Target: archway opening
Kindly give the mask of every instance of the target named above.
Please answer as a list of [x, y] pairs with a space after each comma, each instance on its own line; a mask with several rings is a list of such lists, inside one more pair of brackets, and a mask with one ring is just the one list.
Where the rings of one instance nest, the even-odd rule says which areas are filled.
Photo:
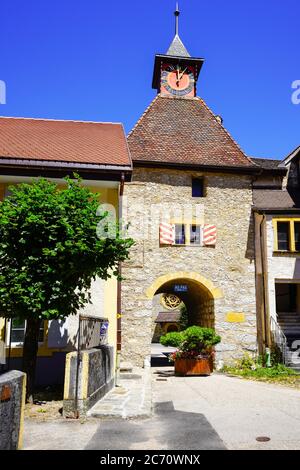
[[161, 336], [171, 331], [179, 331], [193, 325], [205, 327], [214, 328], [215, 324], [214, 305], [214, 291], [199, 281], [188, 277], [173, 278], [162, 283], [153, 294], [152, 333], [152, 343], [159, 343]]

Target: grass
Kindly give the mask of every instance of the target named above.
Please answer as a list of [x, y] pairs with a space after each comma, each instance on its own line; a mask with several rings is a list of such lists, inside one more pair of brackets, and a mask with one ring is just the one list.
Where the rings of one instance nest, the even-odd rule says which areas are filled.
[[259, 365], [260, 364], [256, 364], [251, 367], [240, 366], [232, 367], [228, 366], [224, 367], [223, 372], [229, 375], [243, 378], [252, 380], [261, 381], [269, 383], [275, 383], [290, 386], [296, 388], [300, 388], [300, 374], [288, 368], [281, 364], [274, 365], [274, 366], [269, 368], [265, 368]]

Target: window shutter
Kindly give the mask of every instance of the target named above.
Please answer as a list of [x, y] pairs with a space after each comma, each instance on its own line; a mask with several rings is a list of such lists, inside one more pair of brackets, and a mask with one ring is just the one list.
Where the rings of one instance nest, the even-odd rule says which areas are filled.
[[175, 228], [173, 224], [163, 222], [161, 223], [160, 224], [160, 244], [163, 245], [174, 245], [175, 243]]
[[216, 245], [217, 235], [216, 225], [211, 225], [205, 224], [203, 230], [203, 244], [206, 246], [214, 246]]

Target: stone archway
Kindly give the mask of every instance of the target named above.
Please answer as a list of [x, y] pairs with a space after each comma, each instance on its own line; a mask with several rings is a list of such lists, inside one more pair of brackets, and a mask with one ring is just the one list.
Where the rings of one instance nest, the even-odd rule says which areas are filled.
[[153, 332], [153, 299], [157, 293], [171, 292], [173, 284], [187, 284], [189, 289], [188, 294], [180, 294], [183, 301], [189, 308], [192, 316], [191, 323], [211, 327], [217, 326], [217, 310], [220, 310], [217, 306], [224, 296], [222, 290], [211, 281], [198, 273], [193, 271], [175, 271], [167, 274], [158, 276], [150, 285], [146, 286], [146, 279], [139, 285], [134, 286], [135, 296], [127, 285], [123, 291], [122, 300], [123, 309], [122, 322], [122, 360], [139, 366], [143, 365], [146, 358], [150, 358]]
[[[155, 280], [146, 292], [147, 297], [152, 300], [152, 327], [153, 335], [152, 342], [157, 343], [160, 336], [166, 333], [166, 329], [167, 323], [162, 322], [170, 322], [172, 314], [157, 309], [160, 303], [158, 298], [165, 295], [176, 295], [186, 307], [187, 317], [187, 326], [196, 325], [204, 327], [215, 328], [215, 300], [223, 297], [222, 291], [218, 288], [209, 280], [197, 273], [180, 271], [161, 276]], [[180, 317], [180, 312], [174, 312], [178, 316]]]
[[148, 299], [152, 299], [155, 294], [161, 287], [169, 282], [184, 279], [197, 284], [204, 289], [208, 291], [213, 299], [223, 298], [223, 294], [222, 290], [215, 286], [212, 281], [209, 280], [203, 276], [195, 272], [178, 271], [178, 272], [171, 273], [158, 277], [151, 285], [146, 291], [146, 295]]

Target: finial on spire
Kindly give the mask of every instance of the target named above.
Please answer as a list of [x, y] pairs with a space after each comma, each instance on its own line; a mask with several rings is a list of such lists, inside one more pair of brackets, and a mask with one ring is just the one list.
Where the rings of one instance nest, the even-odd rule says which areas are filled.
[[178, 35], [179, 33], [179, 17], [180, 13], [179, 9], [178, 2], [176, 2], [176, 11], [174, 12], [175, 18], [175, 35]]

